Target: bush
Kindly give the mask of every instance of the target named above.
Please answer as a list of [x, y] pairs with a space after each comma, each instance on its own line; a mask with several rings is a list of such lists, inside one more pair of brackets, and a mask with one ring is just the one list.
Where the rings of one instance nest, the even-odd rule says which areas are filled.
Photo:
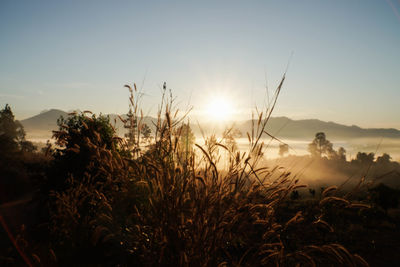
[[53, 154], [54, 160], [50, 175], [52, 180], [52, 184], [49, 189], [58, 191], [65, 189], [65, 183], [71, 175], [76, 179], [82, 179], [88, 174], [92, 172], [96, 172], [100, 165], [101, 156], [96, 148], [99, 147], [106, 151], [111, 151], [116, 142], [113, 138], [115, 132], [109, 122], [109, 118], [101, 115], [97, 117], [93, 114], [90, 118], [83, 113], [78, 115], [74, 114], [66, 119], [62, 117], [58, 120], [59, 130], [54, 132], [53, 136], [56, 140], [56, 148]]

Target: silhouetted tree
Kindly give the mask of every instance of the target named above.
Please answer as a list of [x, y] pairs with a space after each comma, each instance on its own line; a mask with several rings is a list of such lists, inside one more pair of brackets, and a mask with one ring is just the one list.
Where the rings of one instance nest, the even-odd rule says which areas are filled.
[[0, 110], [0, 150], [3, 155], [10, 152], [25, 151], [32, 152], [36, 149], [34, 145], [30, 142], [25, 140], [25, 132], [23, 127], [21, 123], [15, 120], [13, 112], [12, 112], [10, 107], [7, 103], [3, 110]]
[[359, 163], [364, 165], [371, 164], [372, 164], [374, 160], [375, 154], [373, 153], [372, 152], [367, 154], [368, 153], [362, 152], [358, 152], [355, 161]]
[[331, 150], [327, 153], [328, 159], [332, 160], [341, 161], [346, 161], [346, 150], [342, 147], [340, 147], [337, 152], [333, 149]]
[[284, 154], [288, 153], [289, 149], [289, 148], [288, 144], [284, 144], [282, 142], [279, 146], [279, 154], [282, 158], [284, 155]]
[[102, 147], [108, 150], [116, 146], [116, 142], [113, 138], [115, 131], [109, 122], [109, 118], [101, 115], [97, 118], [94, 114], [91, 118], [81, 114], [79, 115], [71, 116], [66, 119], [60, 117], [57, 122], [59, 126], [59, 131], [54, 131], [53, 137], [56, 139], [57, 148], [54, 153], [54, 166], [52, 176], [54, 176], [54, 187], [63, 186], [66, 178], [72, 175], [77, 179], [82, 179], [85, 173], [90, 173], [97, 170], [101, 158], [97, 153], [95, 146]]
[[338, 159], [342, 161], [346, 161], [346, 150], [342, 147], [341, 146], [338, 150], [337, 155], [338, 155]]
[[124, 128], [127, 129], [127, 133], [125, 133], [125, 135], [129, 148], [130, 149], [135, 150], [133, 149], [137, 148], [137, 144], [136, 144], [138, 136], [137, 135], [137, 120], [136, 113], [135, 115], [132, 111], [132, 108], [130, 108], [128, 113], [127, 114], [127, 119], [125, 123], [124, 121]]
[[385, 153], [383, 154], [381, 155], [383, 156], [379, 156], [376, 161], [379, 164], [387, 164], [391, 163], [391, 156], [389, 154]]
[[323, 153], [324, 154], [329, 156], [334, 152], [332, 143], [328, 140], [327, 141], [326, 136], [324, 132], [317, 132], [315, 136], [314, 140], [309, 144], [308, 149], [312, 156], [317, 156], [322, 157]]
[[149, 126], [147, 124], [143, 124], [142, 126], [141, 133], [143, 138], [145, 142], [149, 142], [151, 137], [151, 130]]
[[22, 125], [19, 121], [16, 121], [9, 105], [7, 104], [4, 109], [0, 110], [0, 203], [4, 201], [9, 201], [23, 195], [32, 190], [32, 178], [37, 179], [40, 175], [43, 169], [43, 165], [36, 162], [36, 156], [32, 157], [29, 153], [35, 151], [36, 147], [29, 141], [25, 140], [25, 132]]

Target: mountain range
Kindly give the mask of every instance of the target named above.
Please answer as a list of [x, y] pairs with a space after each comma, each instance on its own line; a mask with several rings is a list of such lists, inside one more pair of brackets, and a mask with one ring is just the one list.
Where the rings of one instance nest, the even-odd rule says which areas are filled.
[[[327, 122], [315, 119], [295, 120], [285, 117], [271, 117], [266, 128], [267, 132], [276, 137], [281, 139], [312, 140], [316, 132], [325, 132], [328, 139], [335, 140], [343, 140], [363, 138], [400, 138], [400, 130], [392, 128], [362, 128], [355, 125], [349, 126], [340, 124], [333, 122]], [[51, 139], [52, 131], [58, 129], [57, 120], [60, 116], [68, 117], [68, 113], [61, 110], [53, 109], [20, 121], [23, 125], [29, 139]], [[203, 123], [199, 125], [194, 123], [190, 125], [196, 135], [200, 136], [202, 131], [206, 133], [219, 133], [226, 127], [216, 123], [210, 124]], [[244, 136], [251, 130], [252, 124], [250, 119], [245, 121], [236, 121], [233, 126], [242, 132]], [[109, 114], [110, 121], [117, 130], [118, 135], [122, 135], [124, 131], [123, 124], [116, 114]], [[143, 122], [149, 125], [153, 132], [156, 119], [152, 117], [144, 117]]]

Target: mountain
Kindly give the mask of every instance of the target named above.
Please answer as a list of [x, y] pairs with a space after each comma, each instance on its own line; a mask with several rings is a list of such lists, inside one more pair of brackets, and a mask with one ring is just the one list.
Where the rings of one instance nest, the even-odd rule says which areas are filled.
[[[332, 122], [327, 122], [315, 119], [299, 120], [295, 120], [285, 117], [272, 117], [268, 122], [266, 131], [277, 138], [282, 138], [302, 140], [311, 140], [317, 132], [324, 132], [329, 140], [343, 140], [363, 138], [400, 138], [400, 131], [392, 128], [361, 128], [354, 125], [348, 126]], [[60, 116], [67, 117], [68, 113], [57, 109], [53, 109], [21, 121], [27, 133], [27, 137], [31, 139], [47, 139], [51, 138], [52, 130], [58, 130], [57, 120]], [[116, 114], [109, 114], [111, 124], [116, 128], [117, 132], [120, 136], [124, 134], [125, 130], [121, 121]], [[238, 129], [246, 136], [246, 132], [251, 132], [252, 123], [251, 120], [235, 122], [234, 127]], [[223, 129], [222, 125], [215, 124], [201, 124], [200, 126], [205, 133], [220, 133]], [[156, 119], [148, 116], [143, 118], [143, 122], [150, 126], [153, 133]], [[191, 126], [196, 135], [200, 137], [201, 133], [198, 125], [193, 123]], [[126, 118], [126, 115], [122, 115], [122, 118]], [[256, 121], [253, 125], [257, 125]]]
[[[355, 125], [349, 126], [344, 125], [332, 122], [327, 122], [315, 119], [297, 120], [293, 120], [286, 117], [272, 117], [268, 122], [266, 129], [268, 133], [279, 138], [298, 139], [304, 140], [305, 139], [312, 139], [317, 132], [324, 132], [328, 139], [341, 139], [343, 140], [361, 138], [400, 138], [400, 131], [392, 128], [361, 128]], [[236, 127], [243, 133], [247, 132], [252, 126], [252, 121], [249, 120], [242, 123], [237, 123]], [[256, 126], [258, 122], [254, 122]]]
[[52, 134], [52, 130], [57, 130], [58, 128], [57, 124], [57, 120], [60, 116], [67, 117], [69, 114], [61, 110], [55, 109], [50, 109], [52, 110], [45, 111], [35, 116], [20, 121], [24, 128], [26, 132], [29, 139], [50, 139]]
[[[68, 113], [61, 110], [55, 109], [50, 110], [41, 112], [41, 113], [32, 117], [20, 121], [24, 128], [27, 134], [27, 138], [45, 142], [47, 139], [51, 139], [53, 130], [58, 130], [57, 120], [62, 116], [65, 118], [68, 117]], [[118, 135], [122, 136], [125, 132], [122, 121], [119, 119], [117, 114], [109, 114], [110, 122], [116, 130]], [[144, 117], [141, 122], [148, 124], [153, 132], [155, 127], [153, 126], [157, 119], [150, 117]], [[126, 119], [126, 115], [121, 115], [122, 119]]]

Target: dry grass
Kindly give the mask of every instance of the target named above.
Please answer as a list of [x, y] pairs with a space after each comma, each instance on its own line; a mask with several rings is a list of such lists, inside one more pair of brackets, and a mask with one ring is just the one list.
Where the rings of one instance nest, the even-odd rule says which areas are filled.
[[[258, 121], [248, 135], [250, 148], [246, 154], [226, 146], [212, 137], [208, 138], [204, 147], [196, 144], [195, 148], [181, 147], [183, 117], [174, 108], [174, 100], [165, 87], [156, 125], [155, 141], [147, 151], [140, 147], [139, 137], [133, 147], [124, 140], [116, 137], [111, 149], [106, 148], [100, 134], [95, 128], [91, 129], [93, 138], [85, 140], [85, 149], [90, 151], [90, 160], [82, 177], [69, 177], [67, 189], [52, 191], [51, 218], [50, 225], [52, 240], [50, 244], [54, 257], [62, 265], [73, 264], [76, 257], [83, 257], [86, 264], [154, 265], [199, 266], [312, 266], [324, 264], [354, 266], [369, 266], [360, 256], [351, 253], [339, 244], [327, 242], [322, 236], [335, 230], [324, 219], [324, 205], [340, 205], [345, 207], [360, 208], [365, 206], [354, 206], [347, 200], [334, 195], [336, 188], [326, 188], [317, 216], [310, 219], [301, 210], [284, 221], [278, 216], [279, 208], [293, 191], [304, 186], [288, 172], [260, 165], [265, 148], [261, 138], [266, 133], [265, 129], [284, 81], [284, 77], [275, 93], [271, 107], [256, 114]], [[137, 90], [128, 86], [134, 117], [138, 122], [135, 134], [140, 137], [141, 117], [136, 98]], [[228, 156], [226, 170], [218, 167], [219, 153], [222, 148]], [[68, 136], [68, 125], [57, 135], [58, 141]], [[83, 147], [74, 147], [68, 151], [79, 154]], [[278, 178], [272, 180], [272, 175], [279, 172]], [[90, 130], [90, 124], [83, 124]]]

